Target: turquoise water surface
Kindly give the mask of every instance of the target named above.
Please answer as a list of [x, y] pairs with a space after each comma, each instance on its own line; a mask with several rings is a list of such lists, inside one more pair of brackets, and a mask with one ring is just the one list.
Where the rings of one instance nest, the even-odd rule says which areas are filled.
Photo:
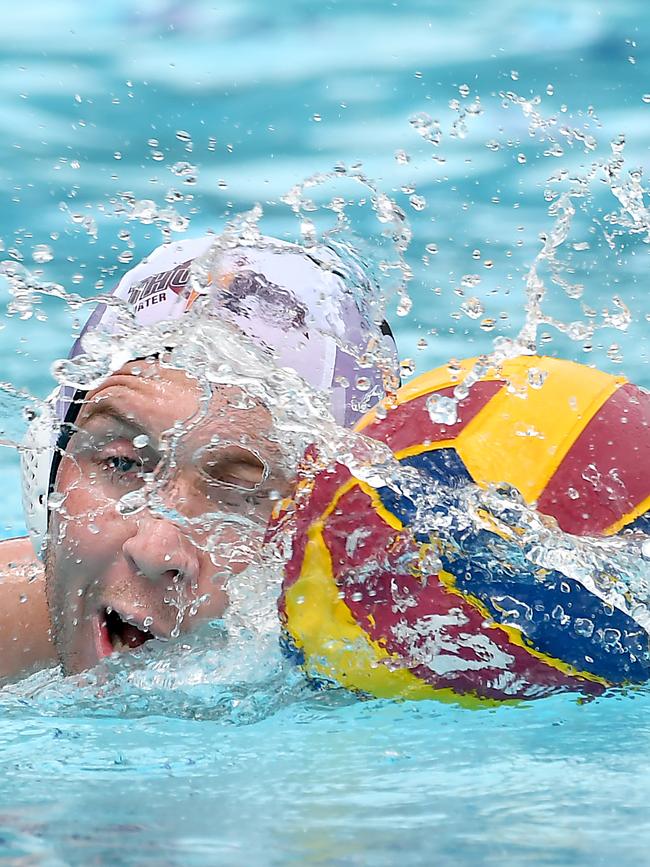
[[[647, 167], [650, 136], [650, 25], [645, 4], [632, 0], [599, 6], [590, 2], [469, 3], [282, 0], [270, 5], [257, 0], [83, 3], [79, 0], [30, 0], [4, 9], [0, 43], [0, 100], [3, 255], [87, 298], [102, 290], [162, 240], [159, 225], [127, 220], [132, 199], [173, 205], [196, 236], [260, 201], [267, 233], [297, 238], [299, 223], [280, 197], [309, 174], [356, 163], [406, 212], [414, 237], [407, 253], [413, 311], [402, 317], [391, 307], [400, 353], [419, 373], [450, 359], [490, 351], [495, 337], [515, 337], [525, 318], [525, 275], [554, 223], [548, 194], [612, 155], [610, 141], [624, 135], [626, 168]], [[583, 703], [567, 695], [516, 708], [468, 711], [447, 705], [356, 701], [334, 693], [311, 693], [293, 673], [271, 664], [259, 677], [251, 660], [212, 683], [178, 689], [165, 676], [100, 694], [39, 680], [0, 691], [0, 862], [40, 864], [339, 864], [642, 864], [650, 860], [650, 697], [643, 689]], [[544, 311], [562, 323], [595, 322], [598, 330], [575, 341], [551, 325], [540, 326], [541, 348], [621, 373], [648, 387], [647, 231], [642, 219], [611, 249], [602, 239], [618, 202], [599, 176], [588, 183], [558, 260], [561, 275], [583, 286], [581, 297], [570, 297], [555, 285]], [[51, 388], [50, 364], [67, 352], [78, 312], [46, 296], [30, 318], [2, 315], [0, 337], [3, 436], [20, 439], [26, 393], [43, 398]], [[16, 450], [0, 449], [0, 535], [23, 533]], [[389, 249], [367, 201], [353, 207], [356, 232]], [[428, 141], [414, 115], [424, 112], [441, 123], [442, 141]], [[531, 107], [554, 124], [531, 135]], [[11, 299], [5, 284], [0, 289], [3, 313]], [[568, 130], [594, 137], [593, 148]], [[624, 330], [615, 316], [629, 310]]]

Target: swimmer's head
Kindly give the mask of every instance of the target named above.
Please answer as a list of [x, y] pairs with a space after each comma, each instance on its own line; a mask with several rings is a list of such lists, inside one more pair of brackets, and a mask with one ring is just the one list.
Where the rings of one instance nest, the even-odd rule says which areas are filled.
[[[156, 351], [126, 353], [122, 337], [125, 305], [136, 324], [149, 331], [192, 310], [200, 324], [204, 310], [262, 354], [261, 359], [295, 372], [323, 397], [338, 424], [350, 425], [383, 394], [384, 376], [397, 377], [394, 345], [362, 301], [372, 293], [361, 270], [328, 248], [303, 248], [263, 237], [248, 245], [207, 237], [163, 246], [124, 276], [108, 302], [97, 306], [71, 351], [70, 359], [93, 359], [98, 344], [118, 347], [98, 378], [83, 389], [60, 386], [49, 400], [50, 414], [35, 420], [23, 457], [24, 498], [30, 535], [39, 554], [45, 554], [48, 595], [56, 644], [66, 671], [80, 671], [114, 650], [130, 649], [150, 637], [166, 638], [191, 629], [202, 619], [220, 617], [228, 604], [226, 578], [249, 566], [262, 542], [273, 501], [287, 494], [294, 472], [265, 402], [234, 384], [205, 386], [198, 371], [168, 365], [168, 330]], [[146, 503], [124, 510], [122, 504], [152, 483], [156, 509]]]
[[[23, 458], [25, 507], [32, 541], [45, 559], [48, 598], [56, 646], [66, 672], [82, 671], [112, 652], [132, 649], [152, 637], [164, 639], [193, 630], [200, 621], [222, 617], [229, 604], [229, 579], [256, 562], [274, 501], [289, 494], [294, 468], [263, 396], [251, 394], [245, 382], [206, 381], [201, 371], [173, 364], [178, 347], [168, 342], [171, 330], [155, 331], [177, 318], [179, 340], [183, 341], [183, 323], [202, 325], [203, 311], [239, 334], [240, 344], [255, 347], [258, 361], [292, 370], [323, 398], [337, 423], [348, 425], [383, 394], [383, 375], [397, 377], [394, 346], [362, 304], [364, 275], [327, 248], [305, 249], [264, 238], [251, 245], [223, 245], [213, 237], [164, 246], [123, 277], [113, 295], [123, 303], [98, 305], [72, 350], [71, 359], [95, 360], [97, 346], [117, 346], [95, 381], [82, 388], [59, 387], [50, 399], [51, 416], [35, 420]], [[134, 344], [122, 341], [126, 304], [133, 318], [126, 317], [134, 335], [154, 333], [156, 350], [129, 352]]]
[[[183, 371], [165, 366], [162, 360], [129, 362], [88, 393], [77, 416], [74, 432], [61, 458], [55, 490], [59, 500], [50, 517], [51, 544], [47, 546], [45, 562], [47, 594], [55, 644], [65, 671], [72, 674], [92, 667], [109, 654], [136, 649], [151, 638], [165, 640], [194, 631], [203, 621], [221, 619], [229, 606], [233, 578], [259, 560], [266, 528], [276, 498], [289, 495], [292, 477], [268, 411], [259, 401], [243, 400], [244, 394], [238, 387], [214, 385], [208, 400], [200, 382]], [[138, 501], [149, 479], [151, 506]]]

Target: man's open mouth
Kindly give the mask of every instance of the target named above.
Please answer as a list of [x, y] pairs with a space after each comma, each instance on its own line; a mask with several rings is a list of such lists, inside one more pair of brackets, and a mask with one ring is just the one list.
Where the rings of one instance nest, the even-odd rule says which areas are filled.
[[146, 642], [159, 637], [152, 632], [143, 624], [138, 624], [120, 613], [109, 606], [97, 615], [97, 649], [100, 657], [107, 656], [115, 652], [123, 652], [133, 650], [141, 646]]

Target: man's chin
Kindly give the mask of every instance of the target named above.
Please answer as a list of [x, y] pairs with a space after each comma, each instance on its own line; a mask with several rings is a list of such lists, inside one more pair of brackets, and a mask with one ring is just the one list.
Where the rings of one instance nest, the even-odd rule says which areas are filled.
[[83, 651], [69, 648], [59, 652], [63, 673], [70, 676], [81, 674], [94, 668], [100, 662], [100, 658], [93, 653], [87, 650]]

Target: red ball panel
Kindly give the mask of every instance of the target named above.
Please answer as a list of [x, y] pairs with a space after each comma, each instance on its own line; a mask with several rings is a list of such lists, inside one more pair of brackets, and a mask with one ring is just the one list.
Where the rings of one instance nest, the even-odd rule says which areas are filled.
[[430, 442], [439, 442], [457, 437], [462, 430], [503, 386], [503, 381], [486, 381], [476, 383], [471, 389], [469, 395], [457, 403], [457, 422], [450, 425], [439, 424], [432, 421], [426, 406], [427, 401], [433, 394], [443, 397], [452, 397], [455, 386], [440, 389], [409, 400], [393, 410], [389, 411], [385, 419], [375, 421], [361, 431], [365, 434], [388, 444], [392, 451], [397, 452], [426, 440]]
[[576, 440], [538, 500], [538, 511], [556, 518], [562, 530], [573, 535], [600, 535], [629, 515], [631, 520], [635, 517], [634, 510], [650, 496], [648, 485], [650, 461], [650, 395], [633, 384], [624, 384], [599, 409]]

